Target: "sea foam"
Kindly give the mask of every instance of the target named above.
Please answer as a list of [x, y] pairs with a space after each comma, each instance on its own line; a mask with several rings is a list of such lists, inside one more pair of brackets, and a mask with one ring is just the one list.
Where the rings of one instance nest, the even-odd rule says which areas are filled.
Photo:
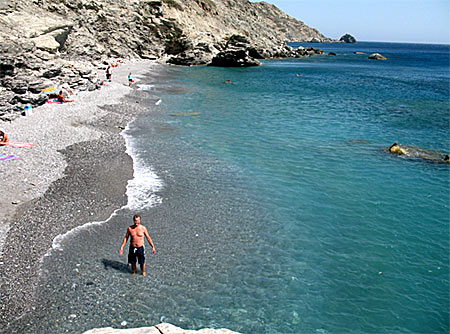
[[152, 90], [154, 87], [154, 85], [146, 84], [140, 84], [139, 86], [138, 84], [139, 90], [148, 91]]
[[128, 203], [125, 208], [132, 210], [141, 210], [162, 202], [161, 199], [156, 193], [162, 188], [163, 184], [160, 178], [153, 171], [151, 167], [145, 164], [144, 160], [139, 157], [136, 147], [131, 143], [131, 136], [126, 133], [130, 129], [128, 124], [126, 128], [122, 133], [125, 139], [127, 148], [127, 153], [133, 158], [134, 178], [128, 181], [127, 190]]
[[127, 193], [128, 200], [127, 204], [123, 207], [116, 209], [109, 218], [104, 221], [89, 222], [85, 224], [76, 227], [63, 234], [59, 234], [53, 239], [52, 246], [46, 253], [41, 260], [51, 255], [53, 250], [63, 250], [62, 243], [68, 238], [77, 234], [82, 231], [90, 229], [108, 222], [120, 211], [123, 209], [127, 209], [133, 211], [138, 211], [156, 204], [161, 203], [161, 198], [155, 193], [163, 187], [162, 181], [159, 178], [153, 171], [150, 166], [146, 166], [142, 159], [140, 159], [135, 148], [132, 144], [131, 140], [131, 136], [126, 133], [129, 129], [129, 124], [121, 133], [125, 140], [127, 149], [126, 148], [126, 153], [132, 157], [134, 170], [133, 179], [128, 181], [126, 195]]

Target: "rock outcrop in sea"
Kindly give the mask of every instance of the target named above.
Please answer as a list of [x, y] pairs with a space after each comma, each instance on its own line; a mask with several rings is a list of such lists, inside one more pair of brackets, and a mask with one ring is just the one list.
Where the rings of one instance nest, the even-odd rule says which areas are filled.
[[356, 43], [356, 40], [354, 36], [353, 38], [353, 36], [349, 34], [346, 34], [344, 35], [338, 40], [345, 43]]
[[158, 58], [173, 64], [184, 65], [249, 66], [259, 65], [257, 58], [313, 56], [317, 51], [307, 50], [298, 51], [286, 46], [286, 41], [332, 41], [316, 30], [287, 15], [273, 5], [264, 2], [252, 3], [246, 0], [72, 0], [1, 0], [0, 5], [0, 119], [10, 120], [20, 115], [25, 105], [29, 104], [33, 106], [45, 103], [46, 99], [40, 93], [42, 89], [67, 83], [74, 90], [93, 90], [99, 87], [100, 81], [93, 68], [107, 65], [111, 59], [142, 58]]
[[384, 56], [378, 53], [373, 53], [369, 56], [368, 57], [369, 59], [382, 60], [386, 60], [388, 59]]

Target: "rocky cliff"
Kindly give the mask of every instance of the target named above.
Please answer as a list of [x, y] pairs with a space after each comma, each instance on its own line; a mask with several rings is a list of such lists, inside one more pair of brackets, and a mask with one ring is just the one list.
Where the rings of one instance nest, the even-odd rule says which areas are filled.
[[[285, 41], [330, 41], [317, 31], [290, 17], [274, 6], [264, 2], [252, 3], [245, 0], [10, 0], [0, 0], [0, 119], [11, 119], [17, 116], [26, 104], [38, 105], [46, 102], [45, 97], [38, 93], [45, 88], [66, 83], [72, 88], [80, 90], [94, 90], [99, 84], [92, 67], [107, 63], [110, 58], [160, 58], [175, 64], [187, 65], [210, 64], [218, 66], [246, 66], [259, 65], [255, 58], [262, 58], [311, 55], [311, 51], [294, 52], [285, 45]], [[239, 57], [234, 63], [229, 61], [234, 57]]]

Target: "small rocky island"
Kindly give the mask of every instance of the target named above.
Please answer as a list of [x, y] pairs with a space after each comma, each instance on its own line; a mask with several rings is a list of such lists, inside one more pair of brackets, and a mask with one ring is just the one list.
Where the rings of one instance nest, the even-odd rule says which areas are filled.
[[346, 34], [342, 36], [339, 40], [340, 41], [346, 43], [356, 43], [356, 39], [351, 35], [350, 34]]

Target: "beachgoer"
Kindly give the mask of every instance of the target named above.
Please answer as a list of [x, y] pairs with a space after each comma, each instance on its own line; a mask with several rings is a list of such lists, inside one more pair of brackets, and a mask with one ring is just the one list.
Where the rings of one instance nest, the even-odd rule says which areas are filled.
[[400, 147], [396, 141], [395, 143], [389, 146], [387, 150], [391, 153], [400, 155], [404, 155], [408, 154], [408, 151]]
[[143, 276], [146, 276], [145, 267], [145, 255], [144, 236], [152, 247], [152, 253], [155, 254], [156, 250], [152, 240], [146, 228], [140, 224], [141, 220], [141, 216], [136, 214], [133, 218], [134, 224], [128, 227], [126, 234], [123, 240], [118, 254], [123, 255], [123, 249], [129, 238], [131, 237], [128, 258], [128, 263], [130, 263], [132, 267], [132, 275], [136, 275], [136, 263], [138, 259]]
[[108, 66], [106, 70], [106, 78], [110, 83], [111, 81], [112, 74], [111, 71], [111, 66]]
[[0, 131], [0, 146], [4, 145], [8, 145], [9, 143], [9, 142], [8, 138], [5, 132], [1, 130]]
[[448, 163], [450, 162], [450, 157], [448, 154], [444, 156], [443, 160]]
[[129, 85], [131, 88], [132, 83], [134, 82], [133, 79], [132, 73], [130, 72], [128, 76]]
[[61, 86], [61, 90], [62, 90], [64, 95], [66, 96], [70, 95], [74, 95], [74, 92], [73, 92], [68, 84], [69, 83], [65, 83]]
[[57, 97], [57, 101], [62, 103], [69, 102], [74, 102], [74, 100], [68, 100], [64, 97], [63, 92], [62, 90], [61, 90], [58, 95]]

